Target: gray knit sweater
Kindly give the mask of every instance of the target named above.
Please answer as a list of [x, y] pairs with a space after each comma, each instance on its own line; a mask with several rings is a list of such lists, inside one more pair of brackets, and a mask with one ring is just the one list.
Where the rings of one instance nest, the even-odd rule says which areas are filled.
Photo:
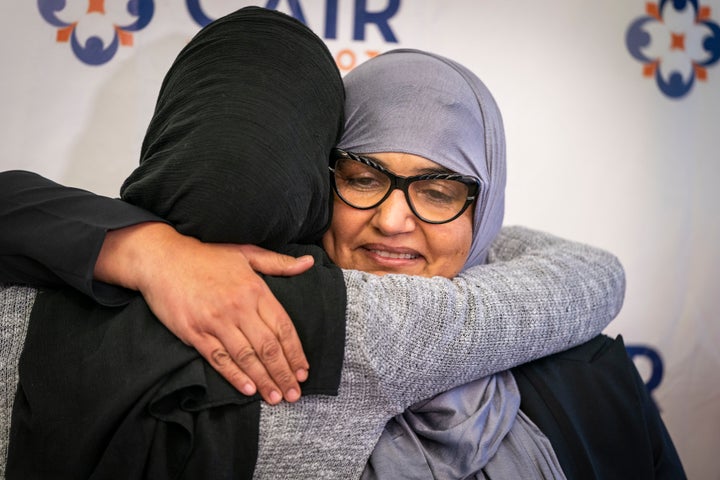
[[[345, 357], [338, 396], [306, 396], [296, 403], [272, 406], [262, 403], [259, 452], [255, 478], [358, 478], [386, 422], [413, 403], [463, 383], [575, 345], [596, 336], [620, 310], [624, 295], [624, 271], [616, 258], [604, 251], [519, 227], [506, 227], [492, 247], [488, 265], [472, 268], [455, 279], [410, 277], [397, 275], [376, 276], [357, 271], [344, 271], [348, 295]], [[0, 396], [0, 476], [4, 476], [11, 408], [17, 384], [17, 364], [35, 294], [33, 289], [10, 286], [0, 289]]]
[[33, 288], [18, 286], [9, 286], [0, 284], [0, 478], [4, 480], [12, 408], [18, 382], [18, 365], [19, 359], [27, 332], [31, 310], [34, 303], [37, 291]]

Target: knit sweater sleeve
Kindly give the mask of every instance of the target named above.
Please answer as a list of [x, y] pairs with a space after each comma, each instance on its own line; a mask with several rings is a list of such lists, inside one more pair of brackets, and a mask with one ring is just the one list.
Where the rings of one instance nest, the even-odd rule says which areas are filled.
[[453, 280], [436, 277], [428, 279], [398, 275], [376, 276], [355, 271], [345, 271], [345, 278], [348, 288], [346, 357], [355, 358], [368, 375], [377, 376], [382, 391], [407, 405], [455, 386], [583, 343], [598, 334], [618, 314], [624, 299], [625, 281], [623, 268], [616, 257], [603, 250], [521, 227], [505, 227], [490, 251], [488, 264], [469, 269]]
[[254, 478], [359, 478], [370, 454], [388, 420], [416, 402], [470, 381], [581, 343], [599, 333], [620, 310], [624, 295], [624, 272], [617, 259], [605, 251], [518, 227], [504, 229], [490, 252], [489, 264], [471, 269], [454, 279], [413, 277], [398, 275], [379, 276], [351, 270], [344, 271], [347, 290], [345, 348], [338, 397], [306, 395], [297, 403], [272, 406], [262, 403], [258, 459]]

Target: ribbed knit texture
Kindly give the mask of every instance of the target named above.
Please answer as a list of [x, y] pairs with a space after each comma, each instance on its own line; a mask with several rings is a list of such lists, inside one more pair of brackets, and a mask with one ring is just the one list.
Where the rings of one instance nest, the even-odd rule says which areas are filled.
[[36, 297], [37, 290], [33, 288], [0, 284], [0, 478], [4, 478], [8, 447], [8, 443], [12, 409], [18, 383], [18, 364], [27, 332], [30, 314]]
[[413, 403], [455, 386], [576, 345], [597, 335], [621, 309], [625, 285], [623, 268], [615, 257], [601, 250], [518, 227], [503, 229], [490, 252], [491, 264], [471, 268], [452, 281], [438, 277], [430, 279], [392, 275], [381, 277], [356, 271], [344, 271], [348, 292], [346, 347], [339, 397], [306, 397], [294, 404], [262, 405], [259, 456], [254, 477], [281, 479], [358, 478], [387, 421]]

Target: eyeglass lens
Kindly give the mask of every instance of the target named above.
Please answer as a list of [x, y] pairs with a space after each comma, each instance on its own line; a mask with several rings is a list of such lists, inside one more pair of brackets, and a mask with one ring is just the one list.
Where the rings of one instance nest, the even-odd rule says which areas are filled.
[[[453, 218], [466, 206], [469, 189], [465, 183], [450, 179], [422, 179], [412, 178], [403, 189], [412, 209], [421, 219], [432, 222], [443, 222]], [[384, 172], [356, 160], [341, 158], [335, 163], [335, 183], [338, 195], [347, 203], [357, 208], [372, 208], [378, 205], [385, 199], [393, 185], [390, 172]]]

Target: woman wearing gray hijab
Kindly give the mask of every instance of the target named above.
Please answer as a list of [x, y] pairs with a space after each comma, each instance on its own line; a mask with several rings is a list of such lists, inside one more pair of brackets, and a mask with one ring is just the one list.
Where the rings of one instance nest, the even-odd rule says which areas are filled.
[[[486, 262], [488, 252], [502, 225], [506, 174], [505, 139], [500, 111], [486, 86], [470, 71], [447, 58], [415, 50], [396, 50], [381, 55], [351, 72], [344, 79], [346, 91], [346, 125], [338, 148], [376, 159], [378, 152], [399, 152], [428, 159], [452, 172], [479, 179], [479, 188], [472, 215], [471, 243], [462, 265], [463, 270]], [[499, 449], [510, 448], [507, 438], [514, 438], [526, 454], [517, 456], [504, 470], [503, 478], [563, 478], [562, 471], [547, 440], [519, 410], [520, 395], [511, 373], [506, 371], [453, 389], [412, 407], [389, 423], [374, 452], [364, 476], [370, 478], [463, 478], [479, 473]], [[326, 249], [339, 266], [348, 267], [340, 248], [326, 248], [344, 241], [336, 238], [333, 242], [325, 241]], [[418, 222], [417, 228], [425, 228], [427, 236], [437, 235], [437, 225]], [[393, 164], [396, 170], [403, 163], [413, 163], [413, 157], [402, 157]], [[341, 237], [333, 224], [325, 238]], [[417, 436], [434, 438], [424, 450], [425, 443], [417, 441]], [[409, 268], [395, 268], [394, 273], [412, 273]], [[403, 428], [423, 435], [402, 435]]]
[[[363, 478], [509, 478], [684, 478], [682, 465], [660, 417], [621, 341], [601, 336], [578, 348], [517, 368], [515, 372], [505, 371], [462, 385], [414, 405], [388, 422], [363, 473]], [[451, 172], [480, 180], [472, 217], [471, 237], [462, 270], [493, 260], [492, 244], [501, 229], [504, 206], [505, 168], [505, 141], [500, 111], [486, 86], [470, 70], [447, 58], [416, 50], [394, 50], [374, 58], [349, 73], [344, 80], [346, 91], [346, 124], [339, 148], [358, 165], [335, 168], [352, 174], [335, 174], [336, 199], [333, 224], [324, 238], [324, 247], [341, 268], [361, 264], [363, 270], [388, 273], [417, 273], [416, 264], [388, 264], [367, 251], [384, 244], [409, 253], [418, 242], [418, 228], [426, 238], [442, 234], [439, 224], [422, 221], [410, 225], [392, 202], [403, 203], [402, 196], [381, 196], [390, 186], [382, 187], [383, 177], [402, 171], [413, 172], [413, 166], [427, 170], [427, 160]], [[421, 217], [422, 193], [405, 182], [404, 190], [409, 208], [405, 215]], [[536, 298], [526, 305], [530, 309], [545, 302]], [[340, 223], [335, 219], [352, 215], [352, 219]], [[520, 389], [514, 375], [521, 376]], [[454, 244], [463, 245], [461, 237]]]

